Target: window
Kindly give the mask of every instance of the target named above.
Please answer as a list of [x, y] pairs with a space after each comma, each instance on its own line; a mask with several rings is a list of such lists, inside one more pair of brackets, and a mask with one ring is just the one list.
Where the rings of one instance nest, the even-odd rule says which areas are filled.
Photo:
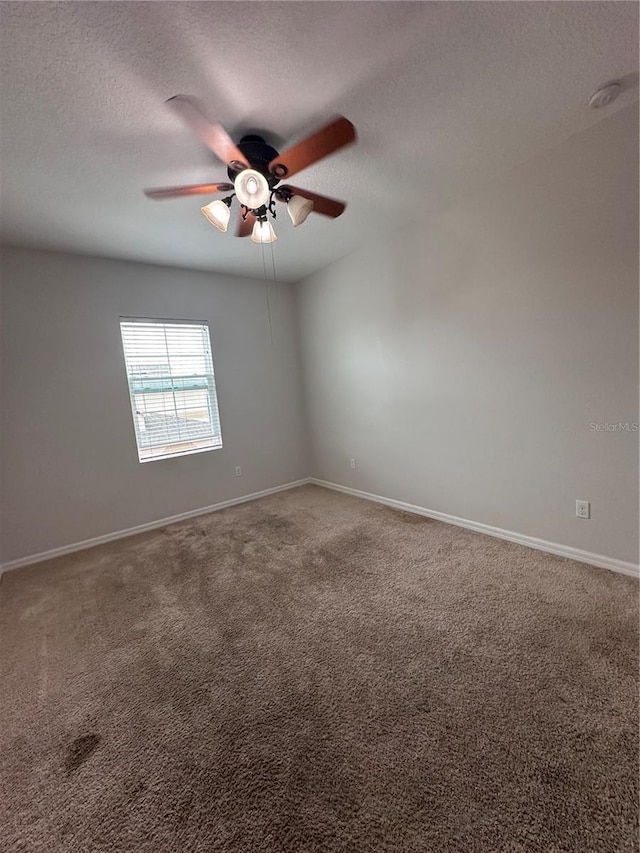
[[121, 331], [138, 452], [140, 462], [221, 448], [222, 440], [208, 324], [203, 322], [189, 321], [121, 318]]

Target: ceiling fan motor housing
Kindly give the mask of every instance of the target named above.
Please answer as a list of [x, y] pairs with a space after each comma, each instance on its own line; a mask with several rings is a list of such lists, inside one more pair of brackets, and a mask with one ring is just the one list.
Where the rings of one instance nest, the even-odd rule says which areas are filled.
[[[271, 146], [267, 144], [263, 138], [257, 135], [246, 135], [240, 141], [237, 146], [250, 163], [251, 167], [262, 174], [268, 182], [271, 190], [279, 181], [281, 177], [273, 174], [269, 171], [269, 164], [278, 156], [279, 152]], [[231, 163], [228, 168], [228, 175], [231, 181], [235, 180], [239, 171], [246, 167], [242, 164]], [[237, 164], [238, 168], [234, 168]]]

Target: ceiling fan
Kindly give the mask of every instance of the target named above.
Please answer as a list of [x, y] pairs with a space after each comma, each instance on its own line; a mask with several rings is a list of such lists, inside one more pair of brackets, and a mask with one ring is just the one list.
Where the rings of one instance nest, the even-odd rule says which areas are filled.
[[276, 201], [286, 204], [290, 217], [295, 227], [303, 223], [311, 211], [332, 218], [338, 218], [346, 208], [346, 203], [280, 182], [356, 140], [356, 129], [346, 118], [340, 117], [307, 138], [280, 154], [259, 135], [246, 135], [236, 144], [220, 124], [210, 124], [197, 101], [187, 95], [176, 95], [166, 102], [185, 122], [201, 141], [227, 166], [228, 182], [144, 190], [146, 195], [155, 201], [183, 196], [231, 193], [226, 198], [213, 201], [201, 209], [207, 220], [221, 231], [227, 231], [231, 204], [234, 194], [240, 204], [240, 216], [236, 235], [242, 237], [251, 235], [252, 242], [270, 243], [278, 239], [267, 216], [276, 217]]

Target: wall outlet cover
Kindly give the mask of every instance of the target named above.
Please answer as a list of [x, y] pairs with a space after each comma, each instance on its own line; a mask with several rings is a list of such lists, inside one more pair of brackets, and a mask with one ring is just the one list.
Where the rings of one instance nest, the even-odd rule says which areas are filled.
[[586, 519], [590, 518], [590, 501], [576, 500], [576, 517]]

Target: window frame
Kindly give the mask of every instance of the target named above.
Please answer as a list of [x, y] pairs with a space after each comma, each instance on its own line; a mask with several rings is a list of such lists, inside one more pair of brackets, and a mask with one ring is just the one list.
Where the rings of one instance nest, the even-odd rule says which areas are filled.
[[[220, 408], [215, 372], [211, 327], [208, 320], [131, 316], [119, 316], [120, 338], [134, 434], [139, 463], [174, 459], [195, 454], [223, 449], [223, 441]], [[212, 372], [203, 374], [211, 380], [212, 387], [206, 387], [207, 407], [211, 413], [217, 415], [218, 432], [206, 438], [152, 445], [146, 447], [139, 442], [139, 428], [136, 421], [138, 415], [132, 379], [129, 370], [125, 341], [124, 326], [128, 323], [134, 323], [163, 326], [171, 325], [176, 326], [180, 325], [205, 328], [209, 349], [208, 353]], [[217, 438], [219, 442], [200, 447], [193, 447], [172, 452], [142, 456], [145, 450], [153, 450], [154, 448], [193, 444], [199, 441], [209, 440], [213, 442]], [[175, 405], [176, 388], [171, 388], [174, 399], [174, 410], [177, 416], [178, 409]], [[175, 378], [167, 374], [167, 381]]]

